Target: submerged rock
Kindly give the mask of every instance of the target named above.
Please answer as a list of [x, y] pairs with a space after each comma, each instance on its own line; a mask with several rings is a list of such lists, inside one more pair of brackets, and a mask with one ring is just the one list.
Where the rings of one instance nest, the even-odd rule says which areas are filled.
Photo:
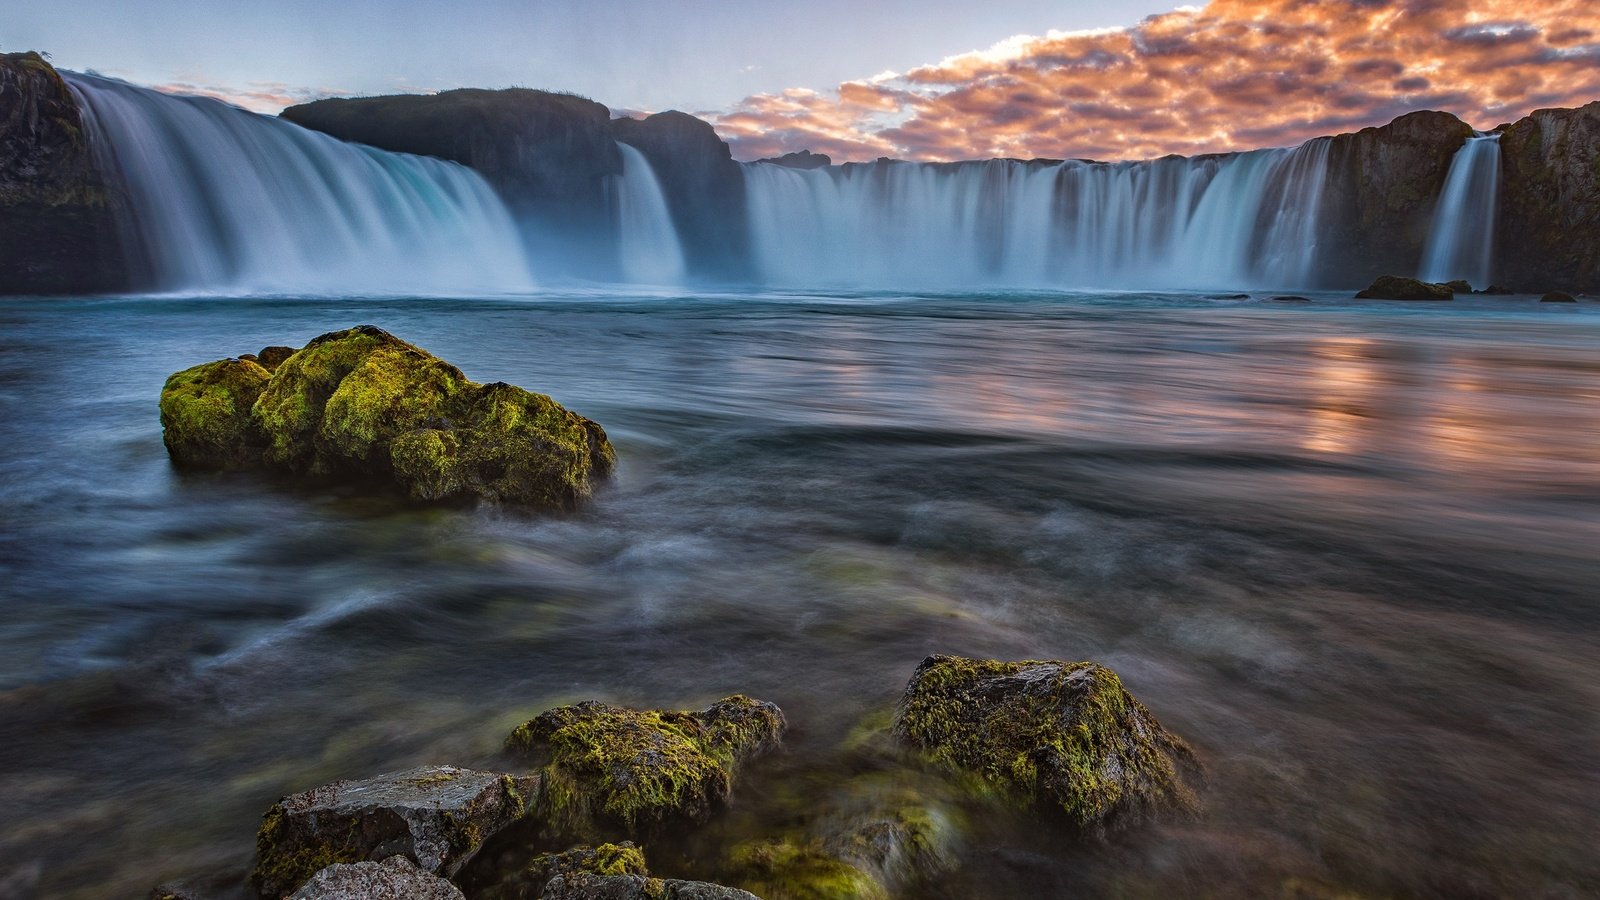
[[1354, 295], [1359, 299], [1372, 299], [1422, 301], [1444, 301], [1453, 300], [1454, 291], [1450, 285], [1423, 282], [1417, 279], [1398, 276], [1380, 276], [1366, 289]]
[[537, 780], [444, 766], [430, 766], [384, 775], [363, 781], [341, 781], [282, 799], [267, 812], [257, 837], [258, 861], [250, 879], [262, 897], [287, 896], [329, 865], [376, 860], [402, 854], [427, 872], [449, 877], [477, 852], [487, 839], [528, 812], [528, 799], [537, 791]]
[[1558, 302], [1567, 303], [1576, 302], [1576, 298], [1570, 294], [1559, 291], [1552, 291], [1545, 294], [1541, 297], [1541, 302]]
[[815, 842], [804, 842], [783, 838], [770, 838], [743, 843], [733, 850], [730, 861], [738, 881], [768, 896], [782, 897], [788, 900], [887, 900], [889, 893], [885, 886], [868, 872], [837, 857]]
[[592, 701], [551, 709], [517, 728], [506, 741], [509, 752], [544, 760], [538, 807], [541, 817], [556, 832], [590, 839], [610, 833], [639, 834], [668, 823], [701, 822], [728, 797], [737, 768], [746, 760], [777, 745], [787, 724], [777, 705], [735, 695], [699, 712], [624, 709]]
[[539, 900], [543, 898], [574, 900], [664, 900], [669, 897], [690, 900], [742, 900], [753, 896], [743, 891], [709, 883], [651, 878], [641, 849], [629, 842], [596, 846], [581, 846], [558, 853], [543, 853], [512, 881], [495, 886], [483, 892], [484, 900]]
[[466, 900], [461, 891], [450, 882], [422, 870], [403, 856], [393, 856], [381, 863], [371, 862], [332, 865], [319, 871], [312, 879], [292, 895], [291, 900]]
[[1125, 690], [1115, 673], [1095, 663], [1050, 661], [1004, 662], [935, 655], [922, 662], [907, 688], [893, 727], [897, 737], [949, 769], [971, 773], [1015, 800], [1059, 813], [1076, 826], [1098, 830], [1144, 819], [1164, 810], [1192, 811], [1198, 804], [1187, 779], [1198, 774], [1198, 765], [1185, 742], [1163, 729], [1152, 714]]
[[593, 482], [611, 472], [616, 456], [601, 426], [564, 408], [549, 397], [503, 383], [472, 383], [458, 368], [374, 326], [363, 326], [320, 336], [301, 349], [266, 347], [255, 359], [222, 360], [182, 371], [169, 378], [160, 399], [164, 438], [174, 462], [183, 467], [223, 469], [257, 467], [316, 476], [351, 474], [389, 478], [415, 498], [430, 500], [470, 496], [547, 508], [570, 509], [592, 494]]

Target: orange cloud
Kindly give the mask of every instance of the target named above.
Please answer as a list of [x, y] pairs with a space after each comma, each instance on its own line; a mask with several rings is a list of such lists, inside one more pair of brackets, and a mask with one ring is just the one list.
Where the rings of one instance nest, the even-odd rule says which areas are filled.
[[239, 87], [181, 82], [171, 82], [151, 86], [155, 90], [170, 94], [208, 97], [252, 111], [272, 116], [286, 107], [329, 97], [347, 95], [336, 90], [304, 88], [273, 82], [253, 82], [245, 87]]
[[999, 157], [1141, 158], [1294, 144], [1315, 136], [1375, 125], [1415, 109], [1444, 109], [1484, 129], [1547, 106], [1578, 105], [1600, 97], [1600, 5], [1591, 0], [1214, 0], [1206, 6], [1154, 16], [1126, 29], [1013, 37], [991, 47], [911, 70], [843, 84], [832, 92], [796, 91], [750, 97], [714, 120], [738, 158], [753, 159], [801, 149], [827, 153], [837, 160], [865, 160], [885, 155], [927, 160]]

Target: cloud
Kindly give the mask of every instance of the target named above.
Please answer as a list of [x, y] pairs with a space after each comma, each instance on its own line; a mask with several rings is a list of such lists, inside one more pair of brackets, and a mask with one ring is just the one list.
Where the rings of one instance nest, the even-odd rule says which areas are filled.
[[1443, 107], [1480, 127], [1490, 127], [1545, 105], [1578, 105], [1600, 97], [1600, 5], [1590, 0], [1215, 0], [1202, 8], [1186, 7], [1122, 29], [1012, 36], [989, 47], [897, 73], [888, 72], [827, 91], [797, 90], [751, 96], [714, 119], [739, 159], [754, 159], [806, 148], [843, 160], [864, 160], [882, 156], [934, 160], [1003, 156], [1040, 157], [1140, 158], [1293, 144], [1317, 136], [1385, 122], [1404, 111]]
[[150, 86], [155, 90], [171, 94], [207, 97], [263, 114], [275, 114], [287, 107], [329, 97], [348, 96], [345, 92], [323, 88], [306, 88], [275, 82], [252, 82], [243, 87], [197, 83], [185, 81], [175, 81]]

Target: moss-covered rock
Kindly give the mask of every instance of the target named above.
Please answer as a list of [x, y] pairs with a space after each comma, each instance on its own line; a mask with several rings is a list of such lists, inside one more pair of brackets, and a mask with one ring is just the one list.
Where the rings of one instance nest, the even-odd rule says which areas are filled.
[[331, 865], [384, 859], [399, 853], [428, 872], [448, 877], [459, 870], [491, 836], [528, 813], [528, 800], [537, 790], [536, 779], [433, 765], [390, 774], [359, 782], [341, 781], [281, 799], [265, 815], [257, 837], [258, 860], [250, 880], [262, 897], [279, 898], [294, 892], [312, 876]]
[[581, 872], [570, 875], [561, 875], [552, 879], [538, 896], [540, 900], [761, 900], [746, 891], [712, 883], [657, 878], [640, 875], [603, 875]]
[[163, 386], [159, 406], [164, 442], [174, 463], [185, 468], [234, 468], [255, 465], [259, 459], [262, 441], [253, 419], [252, 408], [270, 380], [270, 373], [255, 362], [244, 359], [224, 359], [183, 370], [169, 377]]
[[1367, 288], [1355, 294], [1357, 299], [1371, 299], [1417, 301], [1446, 301], [1453, 300], [1455, 291], [1450, 284], [1428, 283], [1414, 278], [1386, 275], [1379, 277]]
[[590, 701], [550, 710], [517, 728], [507, 740], [508, 751], [543, 762], [539, 813], [553, 831], [589, 840], [615, 833], [638, 835], [670, 823], [701, 822], [728, 797], [737, 769], [744, 760], [777, 745], [786, 726], [782, 713], [774, 704], [734, 695], [699, 713], [628, 709]]
[[389, 478], [415, 498], [431, 500], [470, 496], [546, 508], [571, 509], [592, 493], [594, 481], [611, 473], [616, 456], [600, 425], [565, 409], [549, 397], [503, 383], [483, 385], [471, 381], [454, 366], [372, 325], [321, 335], [301, 349], [265, 347], [257, 357], [211, 363], [174, 375], [162, 396], [162, 417], [174, 461], [192, 467], [233, 468], [255, 466], [316, 477], [345, 474]]
[[349, 864], [335, 864], [320, 871], [308, 882], [292, 895], [291, 900], [466, 900], [461, 891], [450, 882], [420, 869], [403, 856], [394, 856], [380, 863], [371, 861]]
[[805, 842], [783, 838], [768, 838], [744, 843], [734, 848], [730, 856], [730, 867], [735, 876], [729, 879], [773, 900], [886, 900], [890, 896], [884, 885], [870, 874], [828, 852], [817, 842]]
[[1180, 738], [1167, 732], [1147, 709], [1126, 691], [1113, 671], [1090, 662], [1031, 661], [1005, 662], [933, 655], [920, 664], [905, 692], [893, 729], [897, 737], [941, 766], [975, 775], [1003, 795], [1030, 806], [1062, 815], [1072, 825], [1095, 830], [1140, 820], [1163, 810], [1192, 811], [1198, 802], [1188, 780], [1199, 773], [1192, 751]]

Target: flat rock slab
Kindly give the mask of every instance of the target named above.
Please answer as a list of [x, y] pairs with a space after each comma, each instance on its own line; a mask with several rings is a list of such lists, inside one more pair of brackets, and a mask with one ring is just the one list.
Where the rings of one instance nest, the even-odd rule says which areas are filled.
[[403, 856], [394, 856], [382, 863], [368, 862], [332, 865], [322, 870], [292, 896], [291, 900], [466, 900], [461, 891], [452, 883], [420, 869]]
[[448, 877], [455, 874], [490, 837], [528, 812], [528, 799], [537, 795], [538, 776], [521, 777], [443, 766], [429, 766], [383, 775], [363, 781], [340, 781], [282, 799], [267, 812], [257, 838], [258, 862], [251, 879], [262, 897], [286, 897], [328, 865], [380, 860], [403, 854], [424, 871]]

